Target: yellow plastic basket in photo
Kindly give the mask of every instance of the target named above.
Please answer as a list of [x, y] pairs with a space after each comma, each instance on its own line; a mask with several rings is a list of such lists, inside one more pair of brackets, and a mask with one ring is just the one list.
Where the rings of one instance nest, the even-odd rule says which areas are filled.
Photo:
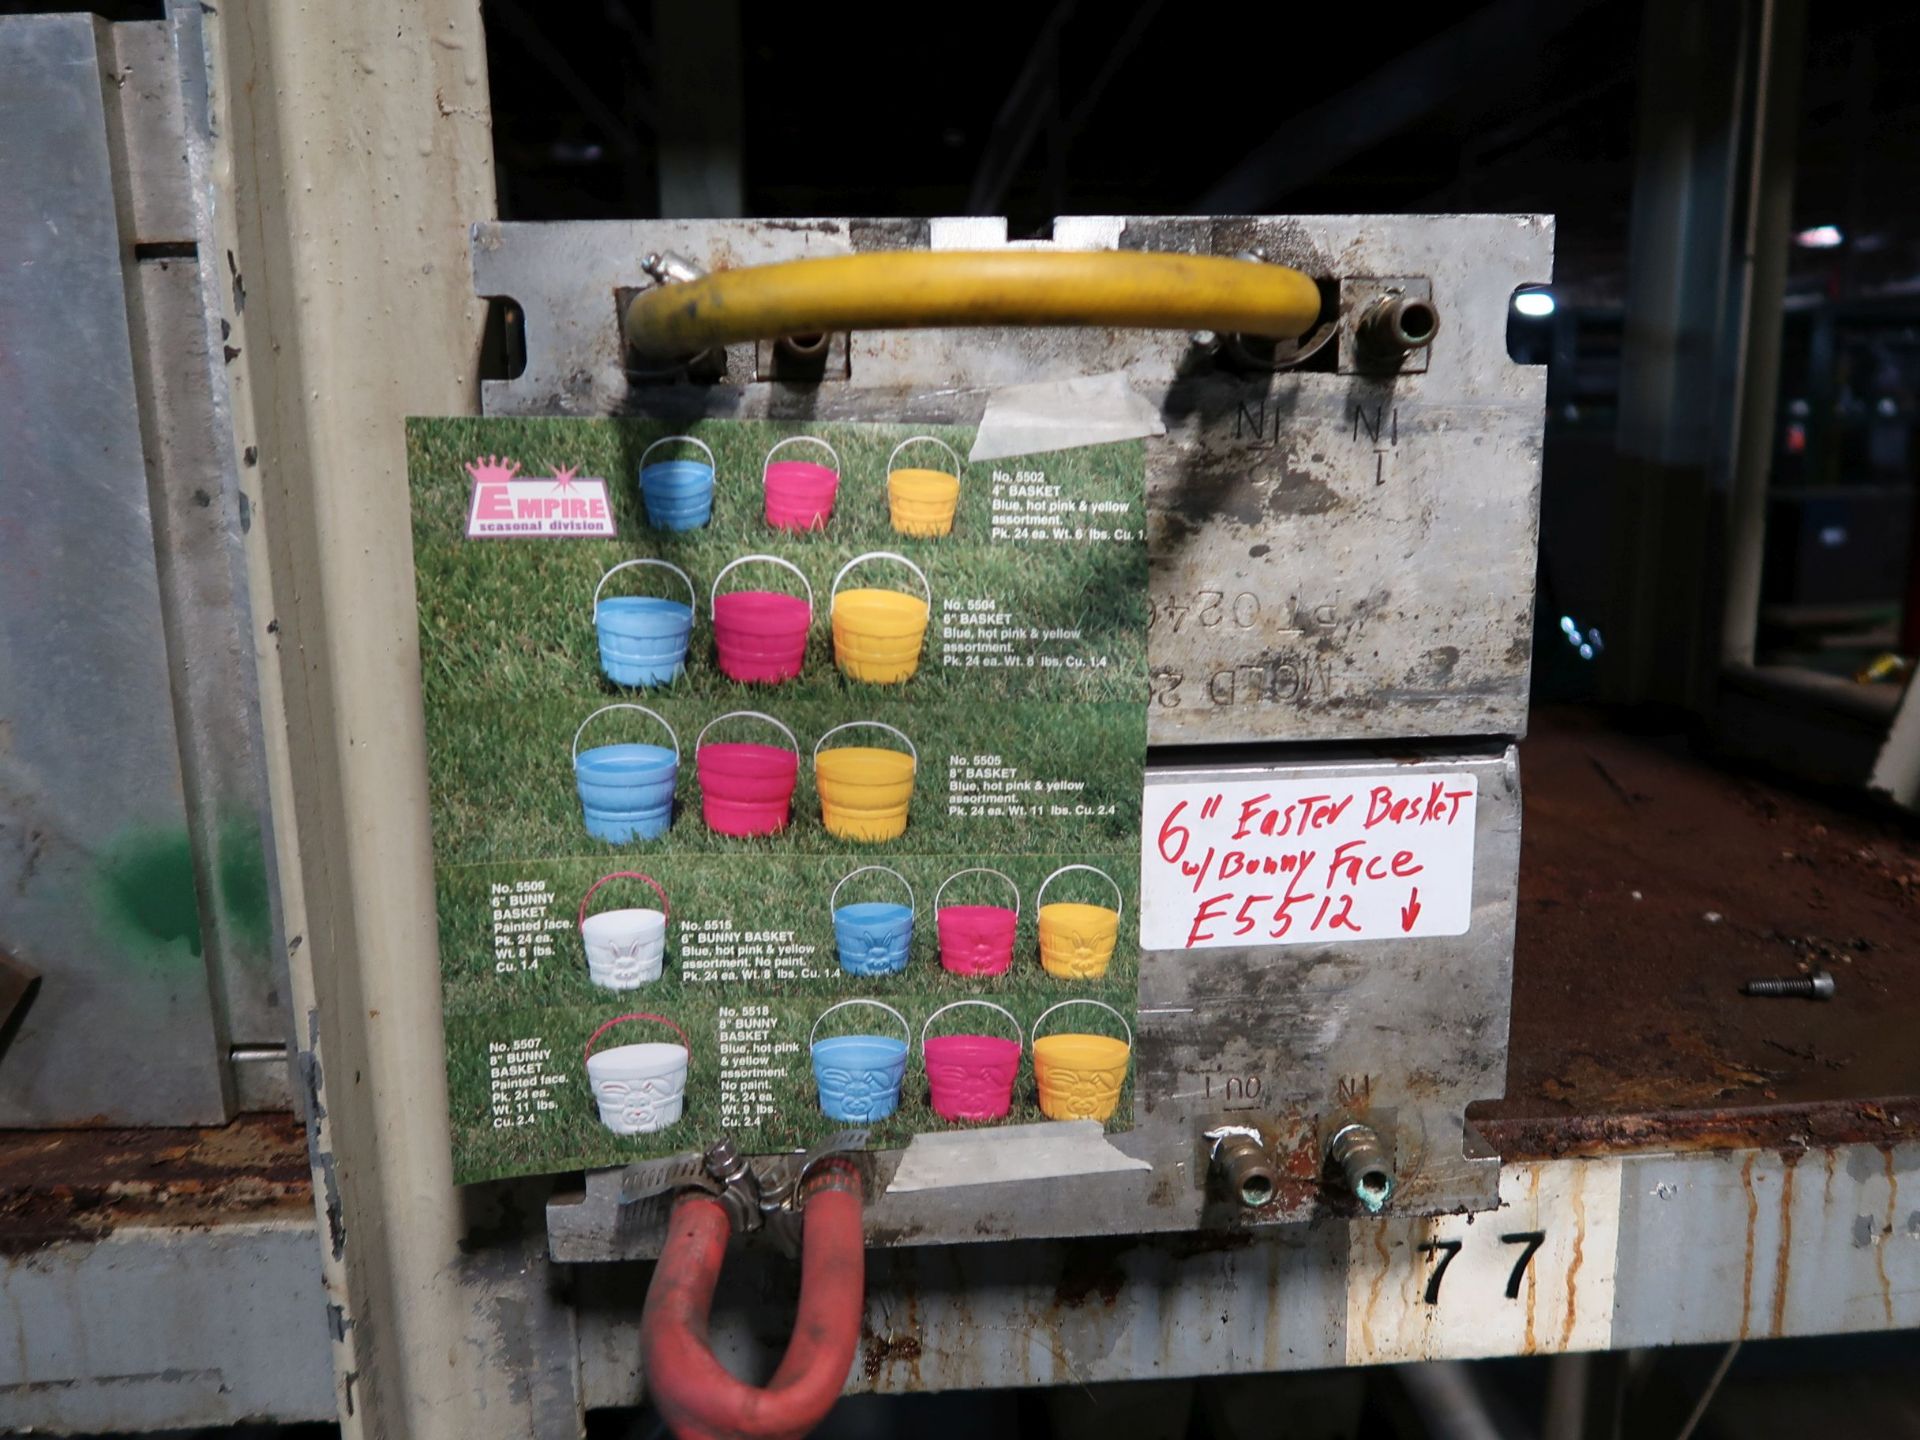
[[[931, 587], [924, 572], [907, 557], [890, 552], [871, 552], [856, 557], [841, 568], [830, 590], [831, 627], [836, 664], [850, 679], [875, 684], [900, 684], [916, 673], [931, 612]], [[920, 582], [926, 598], [891, 589], [857, 588], [841, 591], [839, 586], [855, 567], [874, 561], [893, 561], [905, 566]]]
[[[1119, 1011], [1104, 1002], [1083, 999], [1059, 1002], [1041, 1014], [1035, 1022], [1032, 1055], [1040, 1111], [1054, 1120], [1091, 1119], [1106, 1122], [1116, 1110], [1131, 1058], [1132, 1031]], [[1111, 1013], [1126, 1032], [1126, 1040], [1095, 1033], [1069, 1033], [1041, 1036], [1039, 1032], [1047, 1017], [1061, 1009], [1076, 1005], [1094, 1007]]]
[[[906, 830], [917, 767], [917, 753], [908, 737], [896, 728], [878, 721], [842, 723], [821, 736], [814, 749], [815, 784], [820, 800], [823, 823], [830, 833], [842, 839], [873, 842], [899, 838]], [[858, 728], [886, 730], [907, 746], [906, 752], [878, 747], [850, 746], [822, 750], [825, 741], [838, 732]]]
[[[1117, 883], [1102, 870], [1086, 864], [1070, 864], [1055, 871], [1043, 881], [1036, 896], [1040, 958], [1044, 969], [1056, 977], [1070, 979], [1097, 979], [1105, 974], [1115, 949], [1125, 899]], [[1076, 902], [1043, 902], [1048, 884], [1071, 871], [1086, 871], [1098, 876], [1114, 889], [1116, 907]]]
[[[960, 493], [959, 471], [964, 467], [960, 457], [949, 445], [933, 436], [913, 436], [896, 445], [887, 462], [887, 493], [892, 529], [901, 534], [918, 538], [936, 538], [951, 534]], [[950, 471], [913, 467], [892, 468], [901, 451], [915, 444], [931, 444], [950, 456], [954, 469]]]

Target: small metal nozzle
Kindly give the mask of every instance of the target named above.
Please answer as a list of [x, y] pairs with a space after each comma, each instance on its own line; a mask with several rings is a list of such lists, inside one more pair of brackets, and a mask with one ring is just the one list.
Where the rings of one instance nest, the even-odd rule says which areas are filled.
[[1390, 1155], [1380, 1135], [1370, 1126], [1352, 1122], [1340, 1129], [1332, 1138], [1327, 1153], [1329, 1162], [1340, 1170], [1346, 1187], [1357, 1201], [1371, 1214], [1378, 1214], [1390, 1200], [1396, 1188], [1396, 1180]]
[[1262, 1207], [1274, 1199], [1278, 1182], [1277, 1172], [1257, 1131], [1236, 1126], [1208, 1132], [1214, 1143], [1212, 1161], [1227, 1191], [1244, 1206], [1251, 1209]]
[[1396, 359], [1430, 345], [1439, 327], [1439, 314], [1429, 299], [1389, 293], [1376, 299], [1363, 312], [1357, 325], [1357, 338], [1361, 348], [1379, 359]]
[[831, 336], [823, 331], [809, 334], [783, 336], [775, 341], [776, 348], [787, 358], [802, 363], [823, 361], [831, 345]]

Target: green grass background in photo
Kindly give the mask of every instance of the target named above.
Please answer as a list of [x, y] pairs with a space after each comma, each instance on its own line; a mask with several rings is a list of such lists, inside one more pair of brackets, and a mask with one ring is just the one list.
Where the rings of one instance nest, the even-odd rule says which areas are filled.
[[[437, 863], [443, 866], [508, 860], [598, 856], [637, 859], [664, 852], [707, 852], [747, 857], [849, 851], [870, 855], [1132, 849], [1137, 845], [1146, 742], [1143, 704], [932, 701], [860, 710], [906, 732], [921, 756], [905, 834], [897, 839], [858, 846], [826, 831], [813, 777], [812, 747], [850, 712], [843, 701], [819, 697], [789, 701], [776, 693], [763, 704], [798, 736], [802, 756], [790, 827], [774, 837], [741, 839], [710, 832], [701, 821], [693, 740], [706, 722], [730, 709], [724, 702], [652, 697], [640, 702], [664, 718], [678, 736], [681, 752], [674, 823], [667, 837], [618, 846], [592, 838], [585, 829], [570, 749], [575, 730], [602, 702], [565, 700], [448, 702], [428, 709], [430, 800]], [[997, 818], [950, 814], [949, 757], [992, 755], [1032, 780], [1085, 782], [1078, 792], [1026, 792], [1011, 798], [1026, 806], [1063, 807], [1068, 814]], [[653, 720], [631, 711], [613, 711], [592, 722], [581, 741], [583, 751], [599, 744], [634, 741], [665, 745], [668, 737]], [[851, 730], [832, 736], [826, 744], [899, 748], [885, 732]], [[785, 744], [775, 732], [755, 733], [743, 723], [728, 738]]]
[[[653, 985], [587, 1005], [557, 1005], [446, 1017], [457, 1183], [567, 1168], [597, 1168], [697, 1148], [721, 1132], [721, 1083], [716, 1034], [720, 1007], [767, 1004], [776, 1020], [770, 1041], [796, 1047], [773, 1062], [787, 1073], [772, 1082], [773, 1114], [757, 1127], [734, 1127], [728, 1132], [747, 1154], [800, 1150], [846, 1126], [827, 1118], [818, 1105], [806, 1042], [813, 1023], [835, 999], [876, 998], [899, 1010], [914, 1033], [897, 1111], [870, 1127], [875, 1148], [898, 1147], [920, 1132], [970, 1127], [943, 1120], [931, 1107], [918, 1038], [921, 1025], [947, 997], [925, 992], [887, 993], [883, 981], [851, 982], [845, 994], [727, 996], [719, 987], [685, 986], [670, 1001]], [[584, 1067], [586, 1038], [604, 1021], [632, 1012], [662, 1013], [687, 1032], [692, 1044], [684, 1112], [680, 1120], [660, 1133], [619, 1137], [600, 1124]], [[1098, 982], [1010, 985], [981, 995], [1013, 1012], [1028, 1037], [1008, 1118], [987, 1125], [1030, 1123], [1044, 1119], [1037, 1104], [1031, 1054], [1032, 1025], [1049, 1006], [1063, 999], [1094, 999], [1110, 1004], [1132, 1023], [1136, 985], [1112, 977]], [[524, 1126], [496, 1126], [489, 1099], [489, 1044], [533, 1037], [552, 1052], [545, 1068], [563, 1079], [548, 1095], [554, 1107]], [[820, 1034], [902, 1034], [893, 1019], [866, 1007], [848, 1007], [827, 1018]], [[1046, 1033], [1077, 1031], [1122, 1035], [1113, 1016], [1081, 1006], [1051, 1016]], [[1005, 1021], [986, 1012], [956, 1011], [940, 1017], [934, 1033], [1005, 1033]], [[607, 1032], [596, 1047], [676, 1038], [662, 1026], [639, 1021]], [[1134, 1066], [1130, 1067], [1110, 1129], [1125, 1129], [1131, 1122]]]
[[[456, 867], [442, 877], [439, 910], [440, 951], [447, 1013], [469, 1014], [542, 1005], [599, 1005], [612, 995], [591, 983], [576, 921], [582, 896], [610, 871], [636, 871], [655, 879], [667, 896], [669, 924], [666, 965], [660, 980], [625, 994], [671, 1005], [684, 989], [716, 990], [743, 1004], [766, 999], [769, 984], [690, 979], [680, 957], [685, 928], [725, 919], [736, 932], [794, 931], [795, 943], [815, 946], [807, 964], [817, 978], [780, 980], [778, 987], [819, 1004], [850, 994], [922, 991], [943, 1000], [1073, 992], [1076, 985], [1047, 976], [1040, 966], [1036, 922], [1038, 888], [1052, 873], [1069, 864], [1088, 864], [1116, 881], [1123, 904], [1119, 936], [1106, 979], [1131, 993], [1137, 974], [1137, 851], [1073, 851], [1050, 854], [893, 855], [877, 861], [859, 854], [768, 857], [749, 867], [718, 856], [681, 854]], [[917, 907], [913, 941], [906, 969], [885, 977], [849, 976], [838, 966], [829, 900], [837, 882], [867, 864], [882, 864], [905, 879]], [[973, 867], [1000, 871], [1017, 886], [1019, 907], [1014, 966], [1005, 976], [985, 978], [955, 976], [938, 965], [934, 901], [945, 881], [941, 904], [1015, 904], [1015, 894], [993, 876], [957, 874]], [[547, 884], [554, 954], [536, 965], [497, 969], [491, 926], [493, 886], [536, 880]], [[1096, 875], [1073, 870], [1048, 884], [1045, 901], [1114, 905], [1114, 890]], [[593, 893], [588, 913], [631, 907], [659, 908], [659, 897], [641, 881], [615, 879]], [[885, 901], [907, 904], [908, 893], [892, 878], [871, 872], [848, 880], [838, 902]]]
[[[949, 1128], [931, 1109], [917, 1041], [920, 1022], [951, 999], [988, 999], [1016, 1015], [1029, 1043], [1007, 1124], [1039, 1119], [1031, 1065], [1032, 1021], [1060, 999], [1096, 998], [1133, 1020], [1138, 990], [1137, 875], [1146, 731], [1144, 458], [1138, 441], [961, 468], [962, 498], [953, 536], [918, 540], [892, 531], [884, 498], [887, 453], [915, 428], [784, 421], [410, 420], [408, 439], [455, 1164], [460, 1181], [625, 1162], [703, 1145], [722, 1127], [719, 1011], [766, 1005], [781, 1047], [769, 1118], [731, 1132], [749, 1152], [798, 1149], [842, 1127], [820, 1111], [805, 1044], [816, 1017], [841, 998], [880, 999], [905, 1014], [916, 1036], [899, 1111], [873, 1128], [875, 1145], [901, 1145], [916, 1131]], [[615, 847], [585, 830], [569, 750], [578, 724], [614, 702], [648, 706], [674, 728], [681, 754], [673, 827], [663, 838]], [[753, 552], [791, 559], [814, 584], [816, 608], [803, 675], [775, 688], [733, 683], [716, 666], [706, 590], [724, 563]], [[845, 561], [871, 549], [901, 552], [928, 572], [934, 607], [920, 667], [904, 685], [875, 687], [846, 680], [833, 665], [827, 587]], [[668, 559], [696, 583], [697, 616], [685, 676], [668, 686], [627, 692], [603, 678], [591, 612], [594, 585], [612, 564], [641, 556]], [[737, 710], [766, 711], [794, 731], [802, 757], [790, 825], [777, 836], [743, 839], [710, 832], [701, 816], [695, 740], [707, 722]], [[598, 1122], [581, 1050], [596, 1025], [630, 1011], [665, 1014], [686, 1031], [693, 1049], [684, 1118], [656, 1135], [618, 1138]], [[876, 719], [907, 732], [920, 757], [906, 834], [892, 841], [857, 845], [824, 830], [811, 749], [834, 725]], [[618, 540], [465, 540], [469, 459], [508, 456], [531, 478], [566, 468], [608, 480]], [[667, 890], [672, 917], [662, 978], [628, 993], [592, 986], [574, 916], [583, 893], [611, 871], [644, 871]], [[1067, 863], [1091, 864], [1119, 882], [1124, 915], [1110, 968], [1095, 981], [1056, 980], [1039, 965], [1035, 912], [1039, 882]], [[997, 978], [956, 977], [938, 966], [934, 896], [943, 878], [976, 865], [1005, 872], [1020, 889], [1021, 915], [1012, 969]], [[919, 908], [909, 964], [892, 977], [850, 977], [838, 967], [828, 899], [838, 878], [870, 863], [891, 866], [910, 882]], [[719, 459], [714, 517], [708, 528], [674, 534], [646, 525], [635, 479], [641, 450], [676, 429], [700, 436]], [[842, 482], [825, 534], [773, 532], [762, 517], [761, 461], [777, 438], [821, 434], [840, 451]], [[994, 473], [1036, 472], [1079, 505], [1118, 504], [1121, 513], [1067, 512], [1061, 521], [1131, 534], [1088, 544], [991, 538]], [[1078, 628], [1077, 641], [1014, 641], [1016, 653], [1082, 661], [1058, 665], [943, 665], [947, 604], [982, 600], [1027, 629]], [[788, 932], [812, 950], [803, 973], [690, 974], [687, 954], [721, 920], [744, 951], [753, 932]], [[551, 954], [495, 956], [493, 887], [545, 882]], [[549, 1051], [547, 1108], [495, 1116], [490, 1047], [526, 1039]], [[956, 795], [950, 769], [991, 758], [1041, 788]], [[580, 746], [668, 738], [648, 717], [613, 710], [590, 725]], [[1113, 903], [1099, 878], [1076, 871], [1055, 882], [1046, 900]], [[618, 575], [607, 593], [671, 594], [678, 582], [647, 566]], [[942, 903], [1008, 903], [997, 883], [977, 874], [954, 882]], [[645, 886], [617, 880], [595, 897], [594, 910], [657, 903]], [[877, 1011], [837, 1011], [823, 1034], [886, 1029]], [[884, 876], [862, 875], [840, 901], [900, 898]], [[1120, 1033], [1112, 1016], [1066, 1011], [1050, 1027]], [[770, 727], [738, 720], [710, 738], [785, 743]], [[787, 587], [786, 571], [742, 567], [727, 585]], [[1002, 1026], [988, 1011], [943, 1016], [941, 1032]], [[610, 1032], [602, 1046], [672, 1037], [644, 1022]], [[883, 566], [848, 582], [912, 588], [901, 567]], [[827, 743], [895, 747], [882, 732], [851, 730]], [[903, 454], [900, 464], [949, 464], [926, 446]], [[932, 428], [964, 456], [971, 429]], [[1131, 1073], [1111, 1127], [1131, 1124]]]
[[[1136, 441], [962, 467], [962, 497], [953, 535], [919, 540], [892, 531], [885, 496], [886, 455], [915, 427], [759, 421], [700, 421], [679, 428], [711, 445], [719, 462], [714, 513], [709, 526], [681, 533], [648, 526], [636, 483], [640, 452], [676, 427], [638, 420], [414, 419], [408, 425], [416, 577], [420, 603], [423, 680], [429, 705], [473, 695], [619, 698], [624, 692], [601, 674], [593, 615], [594, 588], [613, 565], [642, 556], [670, 561], [691, 577], [697, 605], [685, 676], [656, 694], [724, 698], [756, 709], [769, 691], [728, 679], [715, 661], [709, 594], [724, 565], [745, 555], [774, 554], [799, 566], [814, 589], [815, 611], [802, 683], [855, 701], [882, 690], [910, 698], [1017, 696], [1132, 701], [1146, 693], [1147, 568], [1143, 541], [1144, 448]], [[844, 679], [833, 665], [828, 590], [843, 564], [874, 549], [904, 554], [926, 573], [934, 602], [920, 669], [900, 687], [876, 687]], [[617, 539], [467, 541], [463, 530], [471, 481], [464, 466], [482, 454], [511, 457], [530, 478], [564, 466], [607, 480], [619, 532]], [[773, 530], [763, 520], [761, 460], [777, 438], [821, 434], [839, 450], [844, 468], [828, 530], [801, 534]], [[1125, 503], [1125, 513], [1073, 516], [1073, 523], [1132, 533], [1133, 542], [992, 541], [990, 531], [994, 472], [1039, 471], [1077, 504]], [[1082, 659], [1081, 665], [968, 666], [960, 651], [944, 664], [946, 605], [990, 598], [1011, 624], [1034, 630], [1080, 629], [1079, 641], [1014, 641], [1020, 656]], [[687, 597], [682, 582], [657, 567], [636, 567], [613, 576], [604, 593]], [[852, 571], [844, 585], [920, 591], [917, 581], [898, 564], [876, 562]], [[725, 576], [725, 589], [769, 588], [802, 593], [789, 571], [747, 564]], [[905, 451], [899, 465], [951, 466], [933, 446]], [[970, 428], [928, 427], [964, 456], [972, 441]], [[812, 447], [792, 446], [780, 458], [822, 458]], [[699, 458], [688, 446], [654, 455]]]

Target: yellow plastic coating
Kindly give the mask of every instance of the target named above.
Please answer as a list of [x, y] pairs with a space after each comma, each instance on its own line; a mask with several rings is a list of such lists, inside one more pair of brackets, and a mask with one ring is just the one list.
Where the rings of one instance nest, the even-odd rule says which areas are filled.
[[1083, 903], [1055, 902], [1042, 905], [1038, 912], [1038, 939], [1042, 966], [1049, 974], [1066, 979], [1097, 979], [1105, 974], [1116, 945], [1120, 915], [1110, 907]]
[[1141, 251], [902, 251], [826, 257], [720, 271], [697, 280], [659, 285], [633, 296], [624, 314], [624, 340], [639, 356], [663, 359], [686, 357], [718, 345], [832, 331], [995, 326], [1072, 326], [1208, 330], [1283, 339], [1302, 336], [1317, 320], [1322, 300], [1313, 279], [1289, 267], [1239, 259]]
[[1067, 1033], [1040, 1037], [1033, 1042], [1032, 1051], [1039, 1107], [1048, 1118], [1058, 1120], [1082, 1119], [1109, 1120], [1116, 1109], [1130, 1059], [1130, 1046], [1120, 1039], [1094, 1034]]

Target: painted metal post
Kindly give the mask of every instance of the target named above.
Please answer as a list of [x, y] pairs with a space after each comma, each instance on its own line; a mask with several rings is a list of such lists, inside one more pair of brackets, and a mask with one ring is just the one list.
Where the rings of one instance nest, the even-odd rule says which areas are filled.
[[168, 9], [189, 106], [200, 254], [221, 257], [209, 307], [217, 401], [229, 415], [242, 497], [277, 855], [342, 1421], [348, 1435], [577, 1435], [582, 1429], [570, 1313], [549, 1298], [535, 1202], [531, 1234], [502, 1223], [501, 1189], [461, 1192], [451, 1180], [402, 417], [475, 411], [485, 301], [474, 299], [467, 227], [495, 211], [486, 63], [478, 0], [345, 0], [300, 7], [250, 0], [215, 7], [177, 0]]

